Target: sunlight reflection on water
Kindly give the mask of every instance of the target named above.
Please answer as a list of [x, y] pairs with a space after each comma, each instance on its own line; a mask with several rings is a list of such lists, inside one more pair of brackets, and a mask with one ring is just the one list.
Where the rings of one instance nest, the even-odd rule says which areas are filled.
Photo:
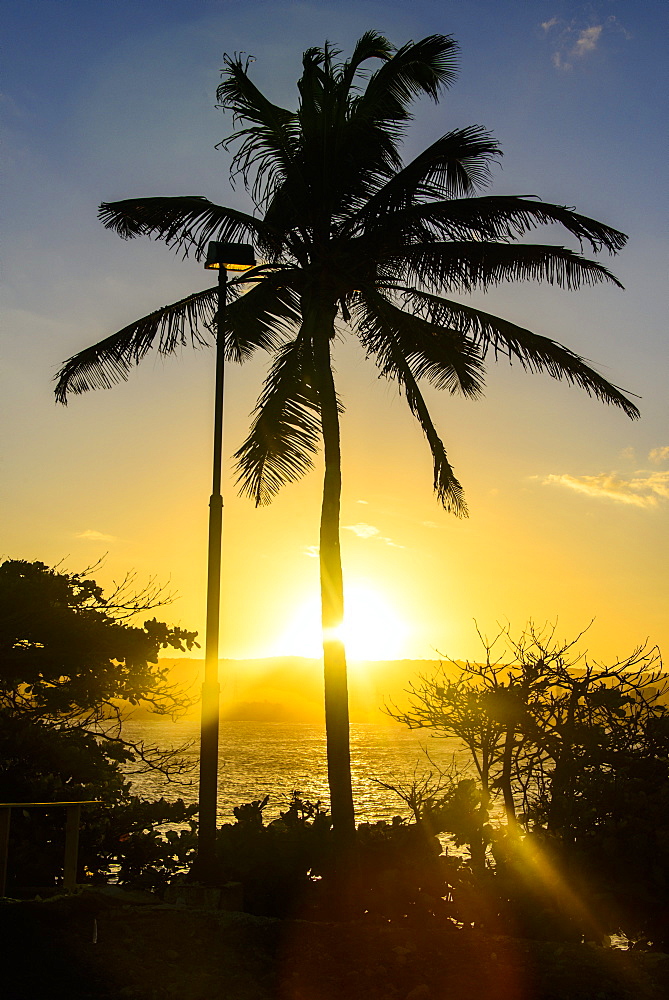
[[[328, 802], [325, 732], [321, 725], [256, 722], [223, 722], [220, 727], [219, 748], [219, 822], [231, 821], [236, 805], [270, 796], [265, 815], [270, 821], [286, 808], [293, 790], [298, 790], [306, 800]], [[449, 771], [455, 758], [458, 768], [465, 769], [469, 758], [458, 740], [436, 738], [425, 732], [372, 724], [351, 725], [351, 763], [357, 822], [372, 822], [408, 814], [408, 809], [395, 793], [380, 786], [377, 782], [410, 784], [414, 773]], [[196, 764], [199, 753], [199, 728], [197, 722], [156, 719], [126, 723], [123, 730], [127, 738], [170, 748], [195, 740], [186, 756]], [[187, 783], [167, 782], [162, 775], [154, 773], [132, 776], [133, 791], [150, 799], [162, 796], [171, 800], [181, 797], [189, 804], [197, 799], [197, 768], [187, 779]]]

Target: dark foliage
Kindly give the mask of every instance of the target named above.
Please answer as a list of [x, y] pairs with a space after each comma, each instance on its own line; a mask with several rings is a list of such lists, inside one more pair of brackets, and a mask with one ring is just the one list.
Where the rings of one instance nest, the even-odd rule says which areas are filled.
[[[409, 923], [436, 920], [449, 923], [474, 920], [471, 868], [459, 857], [443, 854], [433, 826], [427, 822], [407, 823], [398, 816], [391, 822], [361, 823], [357, 828], [354, 848], [345, 858], [335, 851], [330, 817], [320, 806], [303, 800], [296, 791], [287, 810], [276, 820], [265, 825], [263, 815], [269, 797], [234, 808], [235, 822], [222, 825], [217, 837], [218, 880], [242, 883], [245, 910], [259, 914], [327, 921], [338, 918]], [[452, 799], [447, 820], [460, 831], [467, 826], [472, 798], [461, 789]]]
[[[543, 927], [545, 933], [601, 938], [607, 933], [623, 930], [630, 938], [669, 943], [669, 842], [666, 833], [669, 816], [669, 712], [666, 705], [667, 684], [658, 651], [644, 646], [610, 665], [595, 662], [576, 650], [576, 642], [559, 643], [552, 628], [537, 630], [532, 625], [515, 641], [505, 629], [486, 649], [485, 663], [445, 664], [437, 677], [423, 677], [409, 689], [410, 708], [390, 712], [410, 727], [427, 727], [446, 737], [458, 736], [468, 748], [486, 800], [502, 795], [508, 826], [491, 837], [493, 878], [478, 869], [498, 913], [510, 913], [521, 928]], [[493, 654], [498, 641], [505, 640], [505, 653]], [[427, 816], [437, 803], [433, 796], [424, 810]]]
[[319, 877], [328, 869], [331, 849], [331, 819], [319, 803], [313, 804], [303, 800], [295, 792], [288, 809], [280, 814], [280, 818], [266, 825], [262, 814], [270, 797], [234, 808], [235, 823], [224, 824], [217, 832], [216, 851], [219, 881], [241, 882], [244, 892], [244, 906], [247, 911], [281, 917], [295, 912], [303, 902], [312, 878]]
[[[137, 593], [129, 577], [109, 596], [85, 573], [66, 573], [37, 562], [7, 560], [0, 567], [0, 802], [53, 802], [99, 800], [101, 804], [82, 807], [78, 879], [105, 880], [112, 875], [120, 881], [155, 886], [188, 861], [194, 846], [193, 830], [163, 834], [158, 827], [166, 823], [186, 825], [198, 808], [182, 802], [149, 802], [132, 795], [127, 774], [155, 768], [173, 779], [189, 767], [181, 753], [127, 740], [123, 732], [124, 711], [142, 703], [160, 714], [177, 714], [191, 703], [188, 695], [170, 683], [157, 658], [160, 648], [192, 649], [196, 634], [150, 619], [142, 627], [132, 624], [132, 618], [161, 604], [161, 591], [151, 585]], [[65, 812], [64, 808], [12, 810], [9, 885], [52, 885], [62, 877]]]

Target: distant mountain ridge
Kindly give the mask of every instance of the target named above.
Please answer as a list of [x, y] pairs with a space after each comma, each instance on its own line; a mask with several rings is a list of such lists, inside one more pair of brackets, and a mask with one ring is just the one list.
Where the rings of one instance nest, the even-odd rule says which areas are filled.
[[[219, 661], [219, 675], [221, 686], [221, 719], [233, 721], [264, 721], [317, 723], [324, 721], [322, 660], [290, 656], [253, 659], [223, 659]], [[405, 689], [423, 673], [430, 677], [439, 669], [440, 660], [394, 660], [351, 662], [349, 666], [349, 691], [350, 719], [353, 724], [369, 722], [395, 724], [383, 710], [384, 704], [405, 702]], [[160, 659], [160, 665], [170, 667], [170, 680], [189, 688], [194, 695], [198, 695], [204, 668], [204, 660], [200, 658]], [[197, 706], [189, 714], [196, 718], [199, 710]]]

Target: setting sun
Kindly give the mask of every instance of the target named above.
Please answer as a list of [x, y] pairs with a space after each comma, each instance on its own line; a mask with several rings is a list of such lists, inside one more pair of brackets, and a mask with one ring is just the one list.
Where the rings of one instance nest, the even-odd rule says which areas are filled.
[[[345, 587], [345, 620], [341, 633], [350, 660], [378, 660], [400, 658], [404, 655], [404, 644], [409, 632], [409, 627], [398, 614], [392, 604], [370, 583], [354, 583]], [[322, 653], [322, 640], [320, 626], [320, 601], [314, 598], [303, 605], [296, 614], [278, 643], [281, 653], [310, 657], [320, 657]]]

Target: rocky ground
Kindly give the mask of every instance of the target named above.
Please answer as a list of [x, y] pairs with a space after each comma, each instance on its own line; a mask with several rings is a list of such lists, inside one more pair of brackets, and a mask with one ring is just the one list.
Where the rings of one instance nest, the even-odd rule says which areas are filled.
[[383, 923], [324, 923], [256, 917], [248, 914], [162, 904], [144, 898], [87, 891], [78, 895], [42, 901], [0, 901], [0, 939], [3, 951], [2, 1000], [25, 1000], [45, 997], [72, 1000], [217, 1000], [504, 1000], [664, 1000], [669, 994], [669, 955], [620, 951], [589, 946], [493, 937], [444, 925], [414, 928]]

